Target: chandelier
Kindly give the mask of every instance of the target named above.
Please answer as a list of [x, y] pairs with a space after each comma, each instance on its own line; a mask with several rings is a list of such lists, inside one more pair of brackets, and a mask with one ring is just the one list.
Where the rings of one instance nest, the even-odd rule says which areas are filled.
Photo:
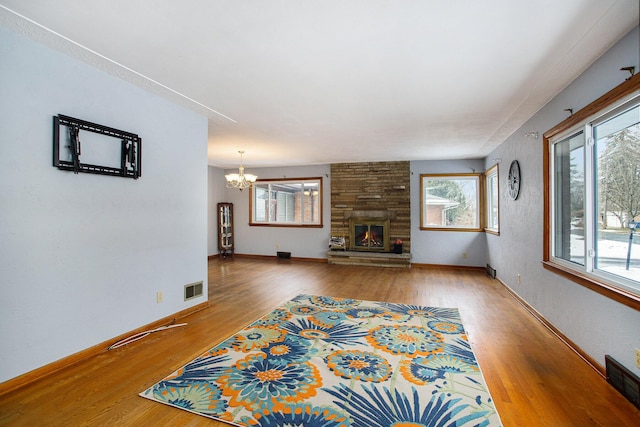
[[238, 172], [239, 173], [227, 174], [225, 176], [227, 182], [226, 185], [227, 188], [236, 188], [241, 191], [246, 188], [249, 188], [256, 181], [257, 177], [256, 175], [248, 174], [244, 174], [244, 168], [242, 162], [242, 156], [245, 151], [238, 151], [240, 154], [240, 164]]

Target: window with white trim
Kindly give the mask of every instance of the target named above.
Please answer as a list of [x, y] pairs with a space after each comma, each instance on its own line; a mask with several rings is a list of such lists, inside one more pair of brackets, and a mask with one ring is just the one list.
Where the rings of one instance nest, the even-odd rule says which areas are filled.
[[484, 175], [485, 179], [485, 231], [494, 234], [499, 234], [499, 191], [498, 168], [498, 164], [497, 164], [487, 170]]
[[640, 228], [640, 202], [640, 91], [635, 92], [602, 109], [550, 138], [545, 138], [545, 143], [549, 144], [549, 216], [550, 223], [548, 239], [549, 261], [561, 267], [596, 283], [631, 294], [640, 295]]
[[296, 179], [257, 180], [251, 188], [250, 201], [250, 225], [273, 226], [299, 226], [322, 227], [322, 178], [294, 178]]

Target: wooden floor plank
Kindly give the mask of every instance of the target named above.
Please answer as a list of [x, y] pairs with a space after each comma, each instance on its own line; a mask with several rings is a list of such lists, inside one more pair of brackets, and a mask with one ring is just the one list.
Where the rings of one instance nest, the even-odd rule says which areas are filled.
[[189, 325], [156, 333], [127, 346], [100, 354], [0, 398], [0, 425], [22, 426], [119, 425], [134, 426], [167, 425], [194, 426], [223, 426], [227, 425], [139, 397], [138, 393], [283, 302], [303, 293], [420, 305], [458, 308], [470, 341], [505, 426], [640, 426], [640, 412], [619, 394], [597, 373], [512, 298], [499, 282], [478, 271], [429, 268], [400, 269], [335, 265], [289, 260], [235, 258], [209, 260], [209, 308], [180, 320]]

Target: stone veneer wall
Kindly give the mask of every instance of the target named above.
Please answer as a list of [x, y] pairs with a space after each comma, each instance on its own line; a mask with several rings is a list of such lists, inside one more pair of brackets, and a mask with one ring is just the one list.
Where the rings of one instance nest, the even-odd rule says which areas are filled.
[[331, 165], [331, 236], [344, 236], [349, 248], [349, 222], [345, 211], [389, 211], [392, 217], [390, 224], [390, 243], [393, 244], [399, 237], [403, 242], [403, 253], [410, 253], [411, 234], [410, 219], [410, 164], [407, 160], [397, 162], [382, 162], [340, 163]]

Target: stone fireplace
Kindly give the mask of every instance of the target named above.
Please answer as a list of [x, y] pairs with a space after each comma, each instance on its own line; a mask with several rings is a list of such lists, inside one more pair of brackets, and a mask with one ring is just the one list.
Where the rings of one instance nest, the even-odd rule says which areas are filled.
[[[331, 241], [341, 241], [345, 244], [340, 246], [340, 250], [329, 250], [328, 263], [339, 264], [393, 266], [410, 267], [411, 249], [410, 220], [410, 171], [409, 162], [364, 162], [331, 164]], [[402, 253], [393, 253], [391, 249], [396, 240], [402, 240]]]

